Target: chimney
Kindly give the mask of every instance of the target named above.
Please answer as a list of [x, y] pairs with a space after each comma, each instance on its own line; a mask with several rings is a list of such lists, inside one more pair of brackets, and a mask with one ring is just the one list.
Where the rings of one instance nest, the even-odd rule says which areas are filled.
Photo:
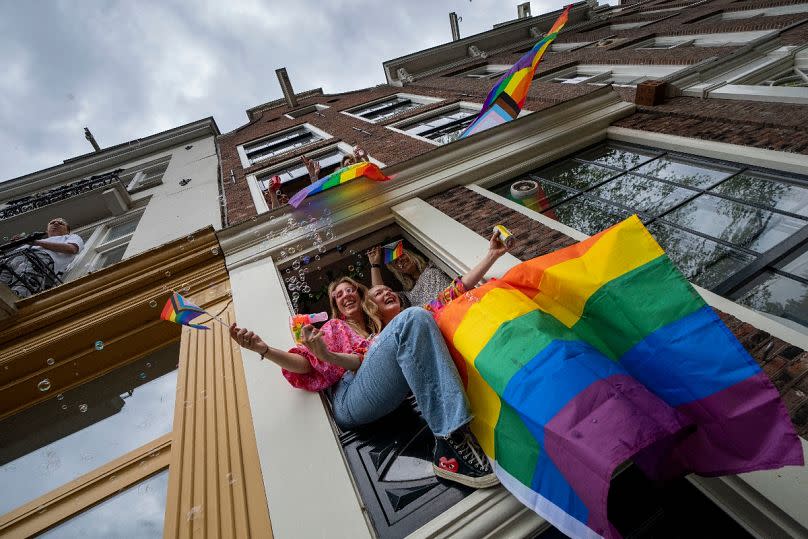
[[88, 127], [84, 128], [85, 137], [91, 144], [96, 152], [101, 151], [101, 149]]
[[455, 41], [460, 40], [459, 22], [463, 18], [459, 18], [455, 12], [451, 12], [449, 15], [451, 29], [452, 35], [452, 40]]
[[526, 18], [531, 18], [530, 6], [530, 2], [524, 2], [524, 3], [517, 5], [518, 19]]
[[287, 104], [290, 108], [297, 108], [298, 103], [285, 67], [283, 68], [276, 69], [276, 73], [285, 99]]

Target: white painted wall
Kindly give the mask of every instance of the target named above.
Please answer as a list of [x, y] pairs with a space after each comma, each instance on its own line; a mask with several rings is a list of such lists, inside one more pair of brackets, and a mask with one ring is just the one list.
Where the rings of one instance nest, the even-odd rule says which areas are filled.
[[[211, 225], [218, 230], [221, 226], [218, 184], [218, 162], [213, 135], [188, 142], [182, 143], [170, 150], [150, 155], [146, 158], [126, 164], [124, 168], [128, 169], [170, 154], [171, 160], [160, 185], [131, 195], [135, 202], [148, 198], [146, 209], [124, 255], [129, 257]], [[191, 182], [184, 186], [179, 185], [179, 180], [190, 177]], [[193, 146], [188, 151], [184, 148], [189, 145]]]

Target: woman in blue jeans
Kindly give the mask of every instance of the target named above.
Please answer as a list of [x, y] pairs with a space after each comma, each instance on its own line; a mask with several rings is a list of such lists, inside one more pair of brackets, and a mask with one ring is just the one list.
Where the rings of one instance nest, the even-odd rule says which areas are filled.
[[458, 373], [439, 330], [429, 310], [437, 310], [467, 288], [474, 287], [506, 249], [495, 235], [491, 238], [487, 255], [471, 270], [456, 281], [426, 308], [412, 308], [401, 311], [397, 296], [386, 287], [374, 287], [375, 299], [371, 302], [363, 285], [357, 285], [356, 296], [361, 299], [363, 311], [381, 315], [384, 326], [381, 332], [370, 341], [368, 349], [338, 350], [330, 349], [326, 337], [333, 328], [316, 329], [312, 326], [304, 326], [301, 341], [316, 360], [296, 348], [286, 352], [272, 348], [254, 333], [233, 325], [230, 334], [240, 345], [274, 361], [285, 369], [305, 375], [313, 370], [317, 361], [346, 369], [333, 385], [332, 409], [335, 421], [341, 428], [349, 429], [378, 420], [397, 408], [411, 391], [415, 397], [424, 418], [437, 440], [433, 464], [436, 475], [471, 487], [484, 488], [499, 483], [489, 463], [468, 427], [471, 417], [469, 405]]

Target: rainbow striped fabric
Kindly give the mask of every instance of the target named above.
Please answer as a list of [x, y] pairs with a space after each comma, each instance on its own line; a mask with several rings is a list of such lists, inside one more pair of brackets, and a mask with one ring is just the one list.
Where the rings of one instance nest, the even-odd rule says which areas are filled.
[[544, 37], [529, 51], [518, 60], [498, 81], [488, 95], [479, 114], [460, 136], [460, 139], [510, 121], [518, 116], [523, 107], [534, 76], [535, 71], [545, 52], [568, 20], [571, 5], [568, 5]]
[[189, 302], [178, 293], [173, 292], [162, 310], [160, 318], [168, 321], [198, 329], [209, 329], [207, 326], [189, 323], [190, 321], [204, 314], [208, 314], [205, 310]]
[[625, 221], [573, 246], [518, 264], [503, 277], [463, 294], [444, 308], [437, 319], [462, 376], [474, 413], [473, 429], [503, 484], [522, 501], [570, 537], [619, 537], [619, 533], [607, 519], [607, 499], [612, 474], [620, 464], [630, 459], [651, 478], [668, 478], [690, 472], [714, 476], [804, 463], [801, 445], [786, 410], [769, 379], [719, 318], [675, 267], [635, 215]]
[[385, 245], [384, 244], [383, 249], [384, 263], [387, 264], [391, 263], [402, 255], [404, 251], [403, 244], [403, 240], [399, 240], [399, 241]]
[[293, 195], [289, 200], [289, 204], [296, 209], [306, 197], [345, 183], [359, 177], [365, 177], [375, 181], [385, 181], [391, 178], [383, 174], [378, 166], [372, 163], [364, 162], [360, 162], [340, 169], [302, 189]]

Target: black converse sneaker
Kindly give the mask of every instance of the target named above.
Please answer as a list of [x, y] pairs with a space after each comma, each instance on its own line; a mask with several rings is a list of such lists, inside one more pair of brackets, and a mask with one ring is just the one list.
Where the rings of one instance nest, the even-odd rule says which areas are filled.
[[482, 450], [473, 434], [465, 426], [445, 438], [436, 437], [436, 446], [433, 461], [433, 468], [436, 476], [474, 488], [484, 488], [498, 485], [499, 481], [492, 469], [487, 457]]

